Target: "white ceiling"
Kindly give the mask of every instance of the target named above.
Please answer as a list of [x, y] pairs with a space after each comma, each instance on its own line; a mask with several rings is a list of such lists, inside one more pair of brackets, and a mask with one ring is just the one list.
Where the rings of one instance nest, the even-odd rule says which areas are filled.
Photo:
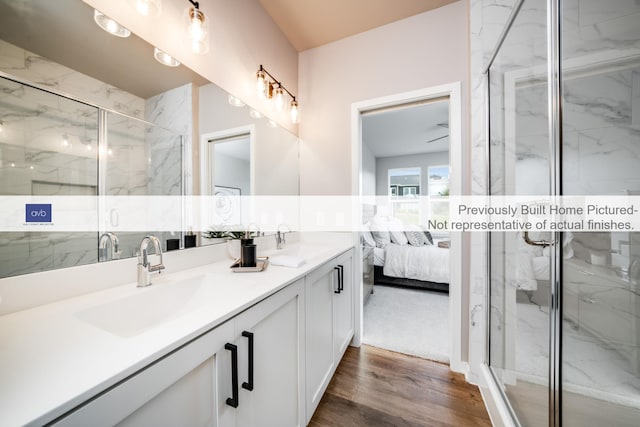
[[238, 159], [248, 162], [250, 162], [250, 140], [248, 136], [246, 137], [242, 137], [235, 139], [215, 143], [215, 154], [221, 154]]
[[449, 128], [442, 125], [448, 126], [449, 120], [449, 101], [444, 99], [439, 101], [365, 113], [362, 118], [362, 135], [363, 143], [371, 150], [375, 157], [386, 157], [445, 151], [449, 151]]
[[291, 43], [299, 52], [328, 43], [424, 12], [452, 3], [458, 0], [258, 0], [262, 5]]

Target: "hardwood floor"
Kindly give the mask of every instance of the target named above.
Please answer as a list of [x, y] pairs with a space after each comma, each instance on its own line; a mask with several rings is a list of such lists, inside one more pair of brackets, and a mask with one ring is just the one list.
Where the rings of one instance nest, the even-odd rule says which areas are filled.
[[451, 372], [447, 365], [364, 345], [360, 348], [349, 347], [314, 415], [308, 426], [325, 426], [492, 426], [478, 388], [465, 382], [463, 375]]

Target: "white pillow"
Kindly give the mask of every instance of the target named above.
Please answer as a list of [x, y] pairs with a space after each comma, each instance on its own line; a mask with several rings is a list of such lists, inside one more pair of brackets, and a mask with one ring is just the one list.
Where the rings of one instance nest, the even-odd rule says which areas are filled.
[[409, 242], [408, 241], [407, 237], [404, 232], [401, 231], [397, 231], [393, 230], [395, 231], [390, 231], [390, 234], [391, 242], [397, 244], [401, 245], [405, 245]]
[[378, 219], [374, 218], [370, 223], [371, 232], [375, 241], [376, 245], [381, 248], [391, 243], [390, 234], [386, 223]]
[[407, 238], [404, 233], [404, 226], [401, 220], [394, 218], [390, 218], [388, 222], [388, 228], [390, 232], [391, 242], [397, 244], [402, 245], [406, 245], [408, 242]]
[[364, 243], [368, 246], [374, 247], [376, 246], [376, 242], [372, 234], [368, 225], [364, 225], [363, 228], [362, 235]]

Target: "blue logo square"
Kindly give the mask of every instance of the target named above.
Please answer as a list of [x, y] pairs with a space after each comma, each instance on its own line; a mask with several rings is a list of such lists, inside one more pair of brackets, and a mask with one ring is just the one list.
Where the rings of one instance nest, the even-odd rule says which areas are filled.
[[26, 223], [52, 223], [52, 204], [26, 204]]

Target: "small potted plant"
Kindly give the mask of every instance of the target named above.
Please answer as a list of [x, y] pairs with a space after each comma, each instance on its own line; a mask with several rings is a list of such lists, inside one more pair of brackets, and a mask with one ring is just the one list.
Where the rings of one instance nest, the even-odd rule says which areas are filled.
[[[239, 259], [241, 250], [240, 245], [240, 239], [244, 237], [247, 232], [245, 227], [240, 224], [235, 225], [212, 226], [209, 230], [203, 233], [203, 238], [211, 239], [211, 243], [219, 243], [226, 242], [229, 255], [232, 259]], [[250, 234], [254, 236], [254, 233]]]

